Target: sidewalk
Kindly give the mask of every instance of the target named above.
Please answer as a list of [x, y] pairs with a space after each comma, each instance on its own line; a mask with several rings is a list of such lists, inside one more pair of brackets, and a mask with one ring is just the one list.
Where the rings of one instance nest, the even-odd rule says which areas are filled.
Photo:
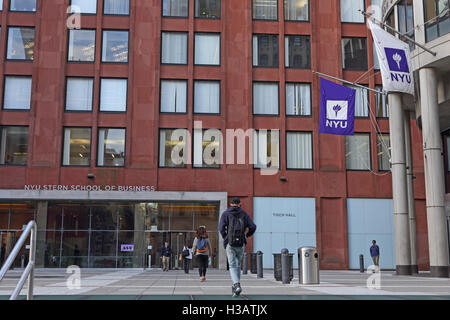
[[[68, 288], [67, 281], [71, 275], [67, 273], [65, 269], [37, 269], [35, 273], [35, 281], [34, 294], [37, 299], [177, 299], [231, 299], [231, 280], [228, 272], [223, 270], [209, 269], [207, 273], [207, 280], [203, 283], [199, 282], [197, 270], [192, 270], [188, 275], [181, 270], [172, 270], [168, 272], [163, 272], [159, 269], [146, 270], [138, 269], [127, 270], [123, 269], [117, 270], [81, 269], [81, 288], [72, 290]], [[298, 281], [298, 273], [294, 272], [294, 278], [290, 284], [284, 284], [274, 279], [273, 270], [265, 269], [264, 278], [258, 279], [255, 274], [242, 275], [241, 282], [243, 289], [243, 299], [371, 299], [379, 298], [400, 299], [443, 299], [450, 300], [450, 279], [433, 278], [422, 275], [412, 276], [397, 276], [393, 271], [385, 271], [381, 273], [380, 289], [371, 289], [367, 287], [367, 279], [373, 275], [366, 273], [362, 274], [357, 271], [320, 271], [320, 285], [300, 285]], [[13, 270], [8, 272], [6, 276], [0, 284], [0, 299], [8, 299], [15, 287], [21, 274], [21, 270]], [[23, 289], [22, 296], [27, 293]]]

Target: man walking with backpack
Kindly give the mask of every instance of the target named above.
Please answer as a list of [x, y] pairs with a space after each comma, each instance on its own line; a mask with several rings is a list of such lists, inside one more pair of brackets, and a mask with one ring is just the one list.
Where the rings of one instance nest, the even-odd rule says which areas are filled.
[[[242, 290], [240, 283], [240, 269], [242, 257], [246, 243], [246, 238], [252, 236], [256, 230], [256, 226], [248, 215], [241, 207], [240, 198], [233, 198], [229, 208], [222, 214], [219, 225], [219, 230], [224, 240], [224, 247], [226, 251], [229, 265], [230, 275], [233, 282], [232, 291], [233, 297], [241, 295]], [[244, 232], [248, 229], [247, 233]]]

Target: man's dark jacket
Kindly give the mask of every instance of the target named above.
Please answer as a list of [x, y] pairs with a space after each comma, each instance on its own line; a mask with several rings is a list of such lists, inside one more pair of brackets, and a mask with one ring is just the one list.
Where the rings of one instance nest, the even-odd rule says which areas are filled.
[[[256, 230], [256, 226], [252, 220], [249, 216], [244, 210], [237, 206], [232, 206], [226, 210], [222, 215], [219, 224], [219, 230], [224, 240], [224, 248], [226, 248], [228, 241], [227, 235], [229, 220], [229, 216], [232, 215], [236, 216], [238, 218], [243, 218], [245, 228], [248, 228], [248, 232], [246, 234], [246, 239], [254, 234]], [[244, 239], [245, 244], [248, 242]]]
[[170, 257], [170, 256], [172, 252], [171, 248], [169, 247], [171, 246], [166, 247], [164, 246], [161, 251], [161, 256], [163, 256]]

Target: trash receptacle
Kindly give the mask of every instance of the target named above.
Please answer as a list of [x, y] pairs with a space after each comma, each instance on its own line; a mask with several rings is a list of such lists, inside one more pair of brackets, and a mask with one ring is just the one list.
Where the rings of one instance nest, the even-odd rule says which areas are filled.
[[[274, 259], [274, 278], [278, 281], [282, 281], [282, 272], [281, 257], [281, 253], [273, 253]], [[292, 281], [294, 274], [293, 262], [293, 258], [294, 254], [290, 252], [289, 256], [289, 260], [290, 280]]]
[[252, 274], [257, 274], [257, 253], [251, 253], [250, 266], [250, 270]]
[[317, 248], [313, 247], [302, 247], [298, 249], [299, 269], [299, 284], [319, 284], [319, 257], [318, 253]]

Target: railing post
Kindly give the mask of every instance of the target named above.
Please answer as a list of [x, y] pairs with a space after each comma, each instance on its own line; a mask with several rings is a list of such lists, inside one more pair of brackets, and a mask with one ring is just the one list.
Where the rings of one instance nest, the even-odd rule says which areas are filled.
[[28, 287], [27, 300], [33, 300], [34, 280], [34, 272], [36, 253], [36, 246], [37, 230], [37, 226], [34, 222], [34, 226], [32, 228], [30, 238], [30, 244], [29, 263], [30, 263], [34, 264], [30, 272], [28, 279]]

